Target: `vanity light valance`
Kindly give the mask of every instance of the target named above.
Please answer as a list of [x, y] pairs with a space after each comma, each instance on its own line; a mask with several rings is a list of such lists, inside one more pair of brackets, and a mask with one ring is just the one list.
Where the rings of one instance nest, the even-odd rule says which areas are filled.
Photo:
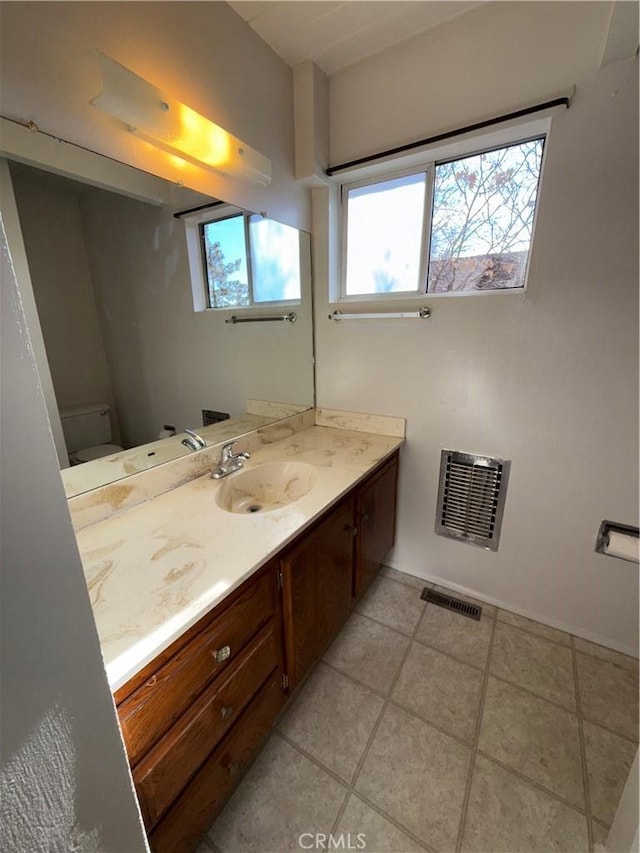
[[98, 51], [103, 80], [103, 91], [90, 101], [93, 105], [128, 125], [131, 132], [157, 147], [202, 167], [264, 186], [271, 183], [271, 161], [259, 152], [200, 114], [104, 54]]

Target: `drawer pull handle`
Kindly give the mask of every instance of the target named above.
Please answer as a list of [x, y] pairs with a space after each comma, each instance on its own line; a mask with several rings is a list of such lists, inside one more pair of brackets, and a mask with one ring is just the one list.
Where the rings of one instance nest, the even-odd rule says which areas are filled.
[[227, 767], [229, 774], [233, 776], [233, 775], [237, 774], [238, 771], [240, 766], [239, 762], [232, 762]]
[[231, 651], [229, 646], [225, 646], [217, 650], [212, 653], [214, 658], [217, 663], [220, 663], [226, 660], [230, 657]]
[[358, 532], [358, 528], [356, 526], [347, 524], [346, 526], [345, 524], [345, 531], [353, 536], [357, 536]]
[[232, 716], [234, 712], [232, 708], [225, 705], [221, 710], [220, 714], [222, 721], [228, 721]]

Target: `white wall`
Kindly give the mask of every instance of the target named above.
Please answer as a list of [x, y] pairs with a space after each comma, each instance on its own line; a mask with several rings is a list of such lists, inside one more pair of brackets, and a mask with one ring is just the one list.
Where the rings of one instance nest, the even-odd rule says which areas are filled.
[[0, 775], [0, 848], [7, 853], [45, 853], [52, 850], [74, 850], [80, 853], [135, 853], [147, 850], [132, 783], [104, 669], [79, 554], [64, 496], [37, 368], [2, 227], [2, 353], [1, 468], [2, 577], [1, 652], [2, 691], [0, 717], [2, 752]]
[[[176, 2], [103, 2], [99, 3], [21, 2], [0, 5], [0, 76], [2, 80], [2, 114], [22, 120], [34, 120], [42, 130], [137, 167], [254, 211], [266, 211], [272, 218], [309, 231], [310, 208], [308, 190], [294, 182], [292, 71], [226, 3]], [[185, 164], [130, 135], [121, 123], [88, 104], [101, 90], [101, 78], [95, 53], [97, 48], [216, 122], [272, 160], [272, 186], [263, 189]]]
[[[622, 650], [638, 652], [638, 565], [594, 554], [595, 536], [602, 517], [638, 524], [638, 120], [637, 61], [629, 60], [598, 70], [607, 32], [609, 3], [565, 3], [496, 3], [481, 7], [437, 30], [350, 67], [331, 78], [332, 164], [542, 100], [575, 82], [578, 86], [573, 106], [553, 118], [527, 294], [428, 298], [434, 314], [428, 321], [363, 321], [337, 324], [327, 320], [327, 262], [315, 248], [318, 405], [407, 417], [407, 443], [401, 463], [398, 532], [392, 565], [422, 577], [433, 577]], [[492, 553], [436, 536], [433, 531], [441, 448], [480, 452], [513, 460], [499, 552]], [[315, 237], [320, 237], [323, 224], [314, 218]]]
[[57, 456], [60, 467], [65, 468], [70, 464], [58, 410], [52, 378], [47, 359], [44, 341], [38, 315], [29, 268], [8, 162], [0, 157], [0, 208], [8, 243], [11, 247], [13, 264], [20, 286], [22, 304], [30, 331], [31, 343], [38, 368], [40, 381]]
[[304, 287], [302, 305], [293, 307], [298, 317], [297, 323], [224, 324], [230, 312], [194, 312], [183, 222], [173, 217], [171, 209], [155, 207], [109, 193], [93, 190], [83, 197], [82, 208], [86, 242], [97, 297], [121, 428], [127, 447], [155, 439], [166, 422], [182, 429], [201, 426], [203, 407], [238, 415], [245, 413], [248, 398], [313, 405], [313, 373], [311, 285], [308, 275]]
[[606, 2], [537, 2], [500, 2], [484, 4], [433, 30], [336, 73], [330, 79], [330, 163], [335, 164], [466, 125], [540, 101], [583, 79], [597, 67], [604, 45], [612, 5]]
[[612, 853], [638, 853], [639, 847], [639, 805], [640, 799], [639, 754], [636, 750], [636, 754], [622, 793], [607, 840], [606, 849]]
[[73, 184], [54, 179], [55, 183], [44, 173], [37, 171], [27, 175], [21, 170], [11, 169], [14, 189], [49, 366], [59, 407], [92, 402], [113, 402], [111, 383], [85, 244], [78, 190]]

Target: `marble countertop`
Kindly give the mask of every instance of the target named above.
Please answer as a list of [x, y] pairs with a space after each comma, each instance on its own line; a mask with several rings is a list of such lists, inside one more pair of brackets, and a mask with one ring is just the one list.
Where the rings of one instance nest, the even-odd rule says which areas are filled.
[[215, 481], [207, 474], [123, 512], [78, 531], [77, 536], [110, 687], [114, 692], [315, 520], [375, 466], [403, 443], [402, 437], [314, 425], [280, 441], [254, 451], [244, 470], [269, 462], [297, 460], [316, 467], [316, 482], [308, 494], [291, 504], [265, 513], [233, 514], [218, 507], [215, 496], [227, 479]]

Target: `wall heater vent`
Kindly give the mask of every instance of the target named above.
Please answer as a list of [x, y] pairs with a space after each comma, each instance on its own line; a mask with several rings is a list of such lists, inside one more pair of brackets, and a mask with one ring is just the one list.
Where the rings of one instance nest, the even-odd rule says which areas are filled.
[[489, 550], [497, 551], [511, 461], [444, 449], [441, 454], [441, 464], [435, 530], [437, 534], [467, 542]]

